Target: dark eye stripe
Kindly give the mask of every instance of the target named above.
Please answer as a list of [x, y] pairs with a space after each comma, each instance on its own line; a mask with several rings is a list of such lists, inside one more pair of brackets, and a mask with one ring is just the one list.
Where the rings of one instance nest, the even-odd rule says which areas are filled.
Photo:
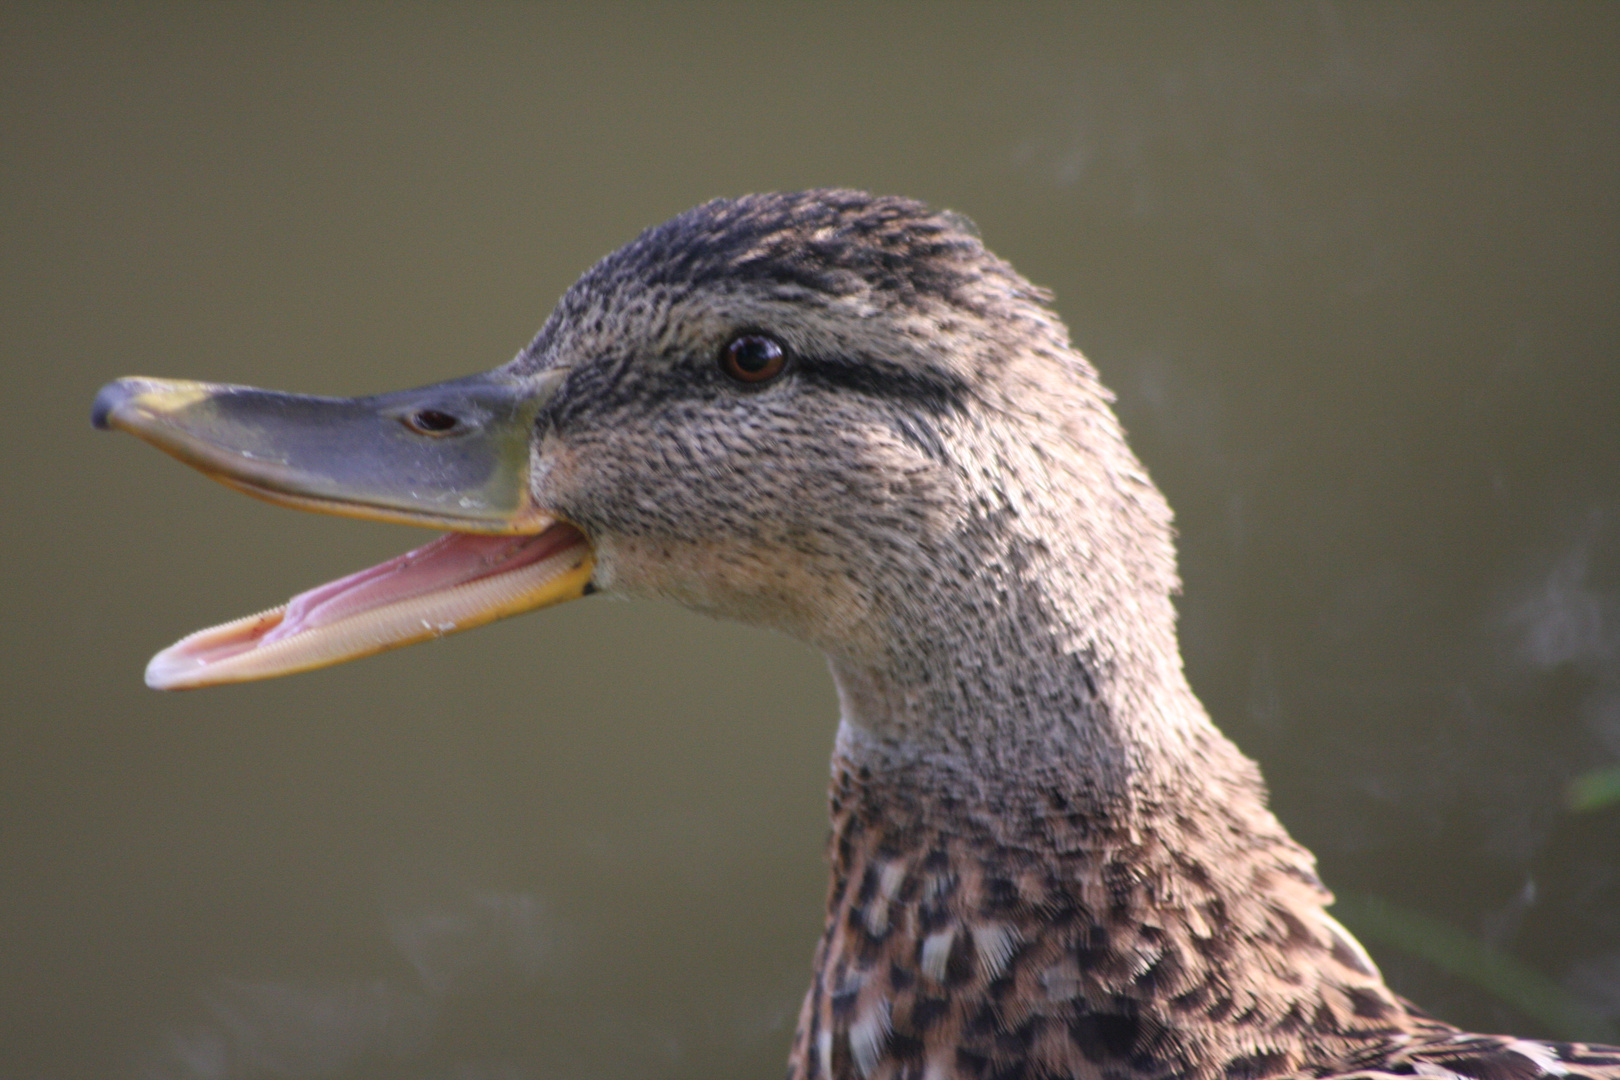
[[[703, 363], [716, 380], [692, 381], [697, 373], [686, 361], [650, 371], [637, 356], [622, 355], [579, 367], [570, 378], [566, 391], [555, 400], [549, 411], [550, 422], [565, 427], [591, 416], [626, 409], [637, 413], [701, 393], [699, 386], [708, 383], [711, 392], [734, 384], [718, 367], [712, 358]], [[965, 413], [969, 390], [967, 382], [938, 371], [919, 372], [865, 356], [819, 356], [796, 353], [791, 357], [794, 380], [829, 393], [856, 393], [881, 401], [890, 401], [907, 410], [933, 417]]]
[[860, 358], [830, 358], [799, 355], [794, 360], [800, 380], [830, 390], [852, 391], [874, 397], [905, 403], [934, 415], [963, 412], [968, 390], [966, 383], [949, 375], [935, 371], [923, 373], [899, 367], [891, 363]]

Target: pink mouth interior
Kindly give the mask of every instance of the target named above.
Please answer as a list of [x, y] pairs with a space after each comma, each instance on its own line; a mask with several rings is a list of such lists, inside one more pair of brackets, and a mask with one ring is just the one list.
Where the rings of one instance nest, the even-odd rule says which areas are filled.
[[571, 527], [560, 523], [537, 535], [491, 535], [452, 533], [382, 563], [299, 594], [288, 602], [279, 624], [258, 640], [261, 646], [386, 605], [530, 566], [581, 541], [578, 532]]
[[386, 562], [297, 595], [284, 606], [196, 632], [154, 656], [147, 669], [147, 683], [157, 689], [182, 689], [269, 677], [324, 666], [473, 627], [526, 610], [581, 595], [588, 581], [591, 549], [580, 531], [559, 521], [541, 533], [518, 535], [449, 534]]
[[499, 535], [452, 533], [382, 563], [298, 594], [284, 606], [253, 618], [194, 634], [154, 658], [154, 666], [165, 681], [176, 671], [200, 669], [285, 640], [295, 635], [393, 604], [529, 567], [584, 542], [578, 530], [559, 522], [539, 534]]

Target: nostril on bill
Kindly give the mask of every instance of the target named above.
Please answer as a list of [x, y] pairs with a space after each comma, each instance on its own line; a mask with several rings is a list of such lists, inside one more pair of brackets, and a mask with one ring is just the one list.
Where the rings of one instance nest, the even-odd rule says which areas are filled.
[[406, 425], [419, 433], [434, 435], [445, 434], [455, 429], [459, 423], [458, 417], [443, 411], [432, 409], [422, 409], [405, 418]]

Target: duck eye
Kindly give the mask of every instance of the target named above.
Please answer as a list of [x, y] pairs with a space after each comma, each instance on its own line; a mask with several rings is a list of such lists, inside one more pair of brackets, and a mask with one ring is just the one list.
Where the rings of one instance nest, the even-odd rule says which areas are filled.
[[720, 352], [720, 365], [723, 371], [734, 380], [747, 383], [762, 383], [779, 375], [786, 365], [787, 353], [782, 344], [770, 336], [751, 333], [737, 336], [727, 343]]
[[442, 435], [452, 432], [459, 424], [458, 418], [451, 414], [435, 409], [421, 409], [402, 419], [405, 425], [413, 431], [426, 435]]

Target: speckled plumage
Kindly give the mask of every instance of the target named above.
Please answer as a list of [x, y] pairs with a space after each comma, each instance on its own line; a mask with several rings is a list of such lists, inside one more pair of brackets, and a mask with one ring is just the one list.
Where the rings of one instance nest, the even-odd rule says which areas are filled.
[[1143, 809], [1129, 821], [1103, 820], [1075, 807], [1060, 776], [1033, 776], [1023, 789], [977, 803], [945, 796], [932, 776], [920, 792], [839, 760], [833, 768], [830, 912], [796, 1034], [790, 1077], [1223, 1077], [1409, 1075], [1527, 1078], [1555, 1073], [1587, 1077], [1620, 1076], [1620, 1050], [1467, 1034], [1426, 1017], [1387, 989], [1358, 943], [1322, 910], [1329, 896], [1314, 875], [1311, 858], [1257, 807], [1193, 798]]
[[[966, 219], [899, 199], [823, 191], [715, 201], [650, 230], [583, 276], [509, 373], [571, 372], [545, 418], [533, 455], [536, 499], [582, 527], [597, 553], [597, 585], [788, 631], [826, 650], [844, 711], [833, 761], [829, 912], [791, 1054], [789, 1078], [1253, 1078], [1277, 1076], [1620, 1077], [1620, 1050], [1462, 1034], [1420, 1014], [1388, 990], [1363, 950], [1331, 917], [1312, 859], [1269, 813], [1259, 772], [1211, 723], [1182, 675], [1171, 597], [1177, 586], [1168, 507], [1126, 445], [1103, 388], [1037, 290], [984, 248]], [[750, 328], [781, 338], [793, 356], [785, 376], [757, 389], [728, 382], [713, 359], [729, 336]]]
[[[290, 505], [465, 531], [297, 596], [286, 606], [194, 634], [154, 657], [147, 680], [168, 690], [304, 671], [601, 590], [662, 599], [795, 635], [826, 652], [842, 709], [833, 757], [828, 914], [790, 1056], [789, 1080], [1246, 1080], [1282, 1076], [1521, 1080], [1554, 1075], [1620, 1080], [1620, 1049], [1469, 1035], [1423, 1015], [1389, 991], [1363, 949], [1330, 916], [1313, 860], [1269, 812], [1259, 771], [1214, 727], [1183, 675], [1171, 597], [1178, 587], [1169, 508], [1126, 444], [1105, 390], [1037, 289], [985, 249], [968, 220], [902, 199], [831, 190], [716, 200], [649, 230], [582, 276], [528, 348], [497, 372], [392, 395], [341, 401], [174, 380], [117, 379], [98, 394], [92, 422], [131, 431], [236, 487]], [[755, 367], [727, 366], [739, 341]]]

